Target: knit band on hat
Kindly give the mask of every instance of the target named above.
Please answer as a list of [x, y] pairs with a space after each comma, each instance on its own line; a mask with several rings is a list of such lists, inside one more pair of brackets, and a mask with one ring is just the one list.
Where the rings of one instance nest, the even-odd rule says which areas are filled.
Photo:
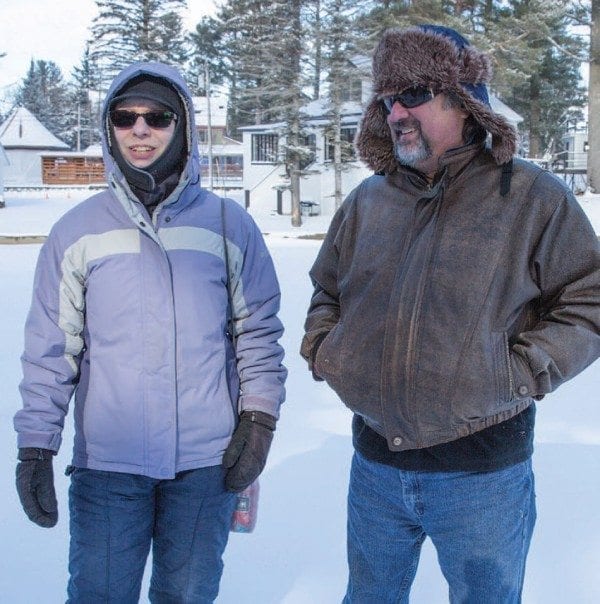
[[120, 90], [116, 93], [111, 102], [111, 109], [121, 102], [132, 99], [143, 99], [156, 102], [179, 115], [181, 115], [183, 110], [182, 100], [174, 89], [159, 78], [155, 78], [145, 75], [131, 80]]
[[375, 171], [391, 172], [398, 166], [387, 121], [387, 114], [380, 99], [384, 96], [396, 94], [412, 86], [423, 86], [432, 88], [436, 93], [449, 93], [460, 100], [465, 110], [471, 114], [476, 122], [492, 135], [491, 153], [498, 164], [509, 162], [518, 147], [516, 131], [503, 116], [495, 113], [491, 109], [487, 87], [492, 75], [489, 57], [475, 48], [455, 30], [437, 25], [424, 25], [405, 29], [388, 29], [383, 35], [373, 55], [373, 96], [365, 111], [357, 141], [360, 158]]
[[[475, 82], [461, 81], [460, 84], [473, 98], [481, 102], [491, 108], [487, 87], [485, 82], [491, 77], [491, 68], [489, 64], [489, 59], [483, 54], [482, 59], [488, 63], [485, 70], [490, 76], [484, 81]], [[454, 43], [461, 53], [470, 46], [468, 40], [451, 28], [430, 24], [417, 26], [422, 31], [441, 35], [446, 37]]]

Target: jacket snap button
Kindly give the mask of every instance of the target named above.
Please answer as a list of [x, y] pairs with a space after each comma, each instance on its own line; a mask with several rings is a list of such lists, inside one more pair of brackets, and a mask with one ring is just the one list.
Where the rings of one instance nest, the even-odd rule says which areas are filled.
[[171, 218], [172, 217], [166, 217], [165, 219], [165, 223], [166, 221], [167, 223], [170, 222]]
[[142, 221], [139, 223], [141, 227], [145, 227], [146, 226], [144, 222]]
[[518, 393], [522, 396], [526, 396], [524, 395], [528, 394], [528, 390], [527, 386], [523, 385], [518, 388]]
[[396, 446], [398, 446], [402, 444], [403, 440], [401, 437], [395, 437], [393, 440], [393, 444]]

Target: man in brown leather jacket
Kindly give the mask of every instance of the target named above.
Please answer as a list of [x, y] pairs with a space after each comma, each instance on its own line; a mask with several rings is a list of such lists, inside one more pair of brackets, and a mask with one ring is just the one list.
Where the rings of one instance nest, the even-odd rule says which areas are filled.
[[520, 602], [527, 553], [535, 521], [532, 461], [535, 402], [581, 371], [600, 356], [600, 251], [595, 233], [570, 191], [556, 178], [528, 162], [514, 158], [517, 134], [504, 118], [491, 110], [486, 84], [491, 76], [488, 58], [452, 29], [430, 25], [386, 31], [373, 58], [374, 95], [365, 112], [357, 144], [362, 160], [376, 172], [352, 192], [334, 218], [310, 275], [315, 285], [301, 351], [316, 379], [325, 379], [353, 412], [354, 455], [348, 497], [348, 547], [349, 579], [345, 603], [407, 602], [424, 537], [432, 538], [453, 602]]

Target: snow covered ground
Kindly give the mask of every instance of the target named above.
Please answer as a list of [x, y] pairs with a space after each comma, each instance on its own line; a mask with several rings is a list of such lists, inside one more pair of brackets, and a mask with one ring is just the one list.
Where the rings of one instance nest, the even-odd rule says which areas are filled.
[[[298, 354], [305, 314], [311, 290], [307, 275], [321, 242], [296, 238], [327, 230], [328, 217], [306, 217], [302, 228], [291, 228], [290, 219], [265, 212], [255, 215], [275, 260], [283, 292], [282, 319], [287, 329], [283, 341], [287, 351], [286, 364], [290, 371], [288, 394], [266, 470], [262, 478], [258, 528], [252, 535], [232, 534], [225, 556], [225, 567], [218, 604], [328, 604], [340, 601], [345, 589], [345, 497], [351, 453], [349, 413], [325, 384], [313, 382]], [[527, 604], [592, 604], [600, 601], [600, 437], [600, 362], [539, 403], [534, 461], [537, 487], [538, 521], [529, 559], [523, 601]], [[11, 418], [20, 405], [18, 390], [23, 324], [29, 303], [33, 270], [40, 245], [0, 245], [0, 385], [4, 393], [0, 413], [0, 452], [4, 461], [0, 475], [0, 601], [9, 604], [54, 604], [64, 601], [67, 575], [68, 522], [67, 507], [68, 479], [61, 473], [69, 461], [72, 422], [68, 418], [64, 446], [54, 463], [61, 520], [51, 531], [31, 524], [22, 513], [14, 487], [15, 440]], [[7, 207], [0, 211], [0, 235], [45, 235], [57, 217], [88, 194], [80, 191], [55, 191], [48, 194], [25, 192], [7, 194]], [[411, 604], [434, 604], [447, 602], [446, 583], [438, 570], [433, 547], [426, 541], [411, 600]], [[600, 196], [586, 195], [578, 199], [600, 234]], [[146, 602], [147, 578], [142, 600]]]

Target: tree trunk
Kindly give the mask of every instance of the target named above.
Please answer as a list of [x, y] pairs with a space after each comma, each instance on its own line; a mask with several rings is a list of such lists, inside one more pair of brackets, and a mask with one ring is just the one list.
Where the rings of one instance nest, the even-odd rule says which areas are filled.
[[600, 0], [592, 0], [591, 7], [591, 35], [589, 77], [588, 126], [588, 148], [587, 169], [588, 185], [592, 193], [600, 193]]
[[334, 156], [333, 160], [334, 176], [334, 185], [335, 207], [336, 211], [341, 205], [343, 200], [342, 197], [342, 166], [341, 117], [338, 109], [335, 116], [334, 131]]
[[322, 65], [322, 36], [321, 11], [321, 4], [320, 0], [316, 0], [315, 5], [315, 29], [314, 36], [315, 40], [314, 61], [313, 92], [313, 99], [319, 99], [321, 94], [320, 88]]
[[[291, 226], [298, 227], [302, 225], [300, 198], [300, 170], [301, 172], [300, 161], [297, 152], [294, 151], [289, 159], [290, 182], [291, 204]], [[297, 116], [293, 121], [290, 128], [291, 140], [287, 144], [294, 149], [298, 149], [300, 136], [299, 135], [300, 125]]]
[[540, 135], [540, 105], [539, 82], [537, 76], [533, 75], [531, 78], [530, 87], [530, 116], [529, 139], [529, 157], [536, 158], [540, 158], [542, 153]]

